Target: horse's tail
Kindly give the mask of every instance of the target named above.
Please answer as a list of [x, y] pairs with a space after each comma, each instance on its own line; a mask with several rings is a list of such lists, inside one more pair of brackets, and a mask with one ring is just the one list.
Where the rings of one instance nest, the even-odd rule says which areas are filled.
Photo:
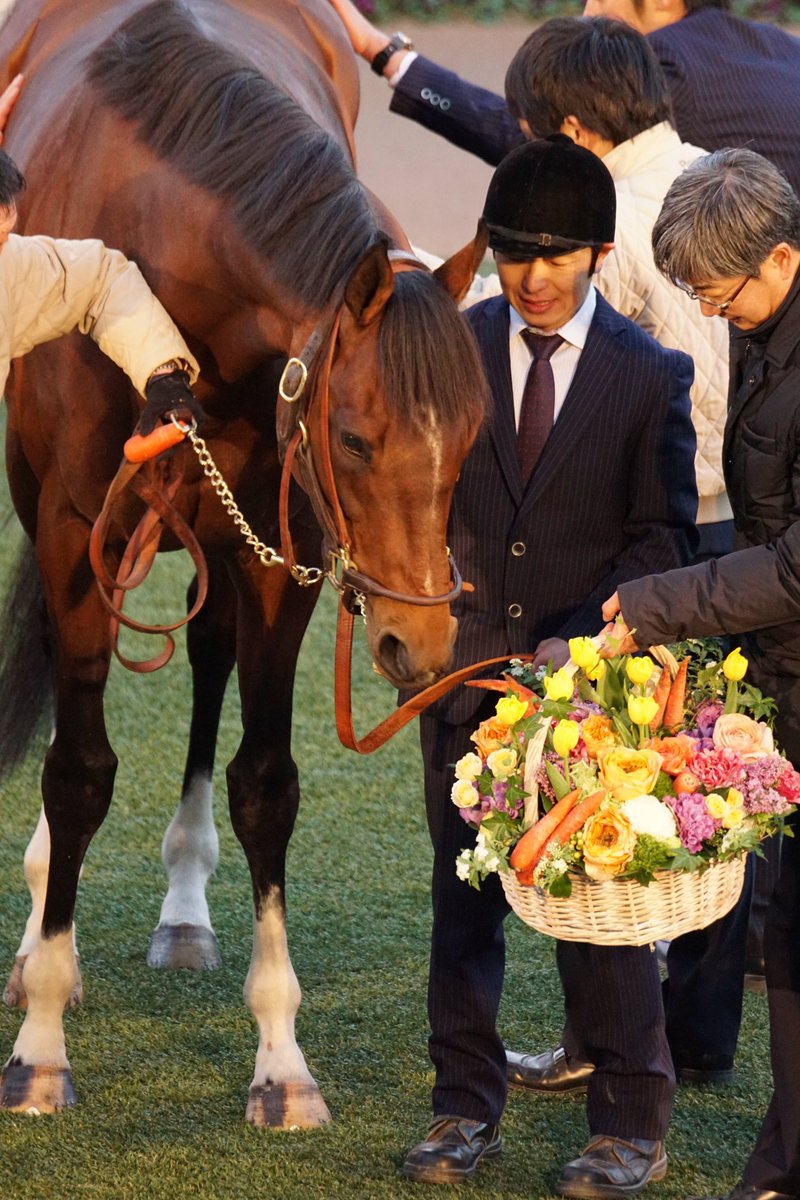
[[14, 568], [0, 614], [0, 780], [9, 777], [36, 744], [46, 745], [52, 725], [53, 703], [52, 667], [49, 649], [48, 626], [40, 574], [32, 544], [25, 538]]

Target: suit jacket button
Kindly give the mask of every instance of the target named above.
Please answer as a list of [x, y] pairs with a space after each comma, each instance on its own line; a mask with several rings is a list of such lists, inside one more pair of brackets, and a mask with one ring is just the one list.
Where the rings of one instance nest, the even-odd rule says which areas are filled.
[[524, 555], [526, 551], [526, 546], [524, 542], [516, 541], [511, 545], [511, 552], [513, 556], [520, 557]]
[[522, 607], [517, 603], [512, 603], [508, 608], [508, 615], [513, 618], [519, 618], [522, 614]]

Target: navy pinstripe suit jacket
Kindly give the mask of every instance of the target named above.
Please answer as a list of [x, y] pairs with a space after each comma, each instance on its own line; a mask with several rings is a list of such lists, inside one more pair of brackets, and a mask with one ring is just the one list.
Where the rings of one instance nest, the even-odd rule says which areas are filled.
[[[467, 459], [454, 495], [448, 541], [465, 578], [475, 585], [474, 593], [463, 593], [453, 609], [460, 622], [455, 651], [458, 666], [489, 657], [533, 650], [542, 638], [594, 634], [602, 627], [601, 604], [621, 582], [689, 562], [696, 546], [695, 438], [688, 394], [693, 374], [692, 360], [680, 352], [665, 349], [598, 296], [595, 315], [570, 390], [535, 470], [524, 492], [518, 469], [508, 342], [508, 306], [502, 296], [485, 301], [467, 311], [492, 389], [494, 410]], [[470, 719], [485, 692], [462, 687], [431, 708], [431, 715], [457, 725]], [[508, 613], [511, 605], [522, 607], [519, 617]]]

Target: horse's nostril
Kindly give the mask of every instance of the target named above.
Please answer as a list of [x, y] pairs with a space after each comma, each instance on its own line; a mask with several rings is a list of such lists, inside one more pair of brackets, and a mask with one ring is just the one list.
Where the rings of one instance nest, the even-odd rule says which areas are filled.
[[378, 650], [380, 666], [396, 681], [403, 681], [410, 680], [412, 672], [405, 644], [393, 634], [387, 633], [381, 637]]

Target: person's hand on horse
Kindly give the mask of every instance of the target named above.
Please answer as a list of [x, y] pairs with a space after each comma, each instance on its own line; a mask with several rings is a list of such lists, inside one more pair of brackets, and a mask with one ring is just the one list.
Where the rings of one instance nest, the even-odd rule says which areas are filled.
[[328, 0], [344, 25], [355, 52], [371, 64], [376, 55], [390, 43], [390, 36], [375, 28], [351, 0]]
[[188, 424], [194, 421], [195, 427], [200, 428], [205, 416], [202, 408], [191, 390], [188, 373], [178, 367], [168, 371], [157, 372], [150, 376], [145, 388], [146, 403], [138, 423], [139, 432], [143, 436], [150, 434], [160, 422], [165, 421], [169, 413], [175, 412], [176, 416]]
[[6, 123], [20, 93], [23, 82], [23, 75], [18, 74], [0, 95], [0, 143], [2, 143]]

